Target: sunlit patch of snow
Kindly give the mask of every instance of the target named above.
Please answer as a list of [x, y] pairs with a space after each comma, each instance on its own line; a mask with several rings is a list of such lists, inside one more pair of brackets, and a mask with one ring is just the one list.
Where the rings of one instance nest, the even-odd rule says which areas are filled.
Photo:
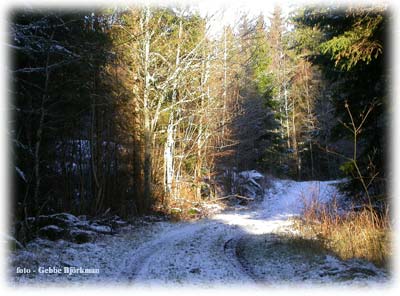
[[258, 219], [256, 213], [242, 214], [234, 213], [230, 214], [229, 213], [225, 214], [214, 215], [214, 219], [223, 223], [227, 225], [231, 225], [240, 226], [246, 233], [255, 234], [259, 234], [270, 233], [278, 231], [284, 228], [288, 228], [292, 223], [288, 220], [268, 220]]
[[223, 207], [219, 204], [209, 203], [208, 205], [207, 203], [203, 205], [204, 207], [205, 208], [206, 208], [208, 213], [210, 214], [214, 214], [219, 213], [223, 210]]
[[322, 202], [326, 202], [335, 197], [341, 197], [335, 185], [341, 181], [310, 181], [298, 182], [290, 180], [281, 180], [277, 179], [273, 181], [273, 186], [266, 191], [263, 203], [263, 218], [272, 217], [284, 219], [301, 214], [304, 203], [314, 198]]

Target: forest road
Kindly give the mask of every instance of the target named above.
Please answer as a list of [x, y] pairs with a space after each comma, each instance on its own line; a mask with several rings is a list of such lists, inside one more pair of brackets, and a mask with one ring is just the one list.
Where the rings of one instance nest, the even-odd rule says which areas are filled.
[[237, 243], [245, 234], [250, 233], [256, 229], [261, 221], [254, 218], [255, 212], [243, 210], [218, 214], [211, 218], [191, 223], [183, 224], [179, 223], [176, 228], [160, 235], [159, 237], [144, 244], [132, 254], [132, 257], [128, 259], [129, 273], [134, 284], [156, 284], [175, 283], [204, 284], [233, 283], [255, 283], [252, 275], [247, 272], [236, 256]]
[[281, 181], [264, 198], [262, 202], [255, 203], [247, 208], [243, 207], [217, 214], [210, 218], [192, 222], [177, 223], [166, 231], [160, 233], [153, 239], [144, 243], [138, 248], [132, 251], [125, 262], [124, 274], [132, 285], [161, 286], [167, 284], [212, 286], [224, 284], [241, 285], [293, 283], [293, 284], [339, 282], [345, 285], [357, 283], [363, 285], [373, 282], [384, 282], [387, 278], [387, 274], [370, 263], [357, 260], [343, 261], [325, 252], [313, 249], [309, 244], [304, 248], [299, 247], [291, 241], [293, 231], [290, 217], [301, 213], [301, 199], [311, 194], [317, 183], [320, 193], [328, 194], [333, 190], [328, 183]]

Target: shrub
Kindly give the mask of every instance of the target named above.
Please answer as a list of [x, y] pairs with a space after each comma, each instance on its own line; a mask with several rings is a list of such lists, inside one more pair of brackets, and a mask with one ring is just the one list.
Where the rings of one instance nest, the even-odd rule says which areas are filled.
[[304, 198], [304, 213], [303, 218], [295, 220], [295, 225], [302, 235], [309, 238], [317, 238], [322, 242], [324, 247], [333, 252], [342, 259], [358, 258], [368, 260], [381, 267], [386, 267], [391, 254], [390, 233], [390, 221], [388, 211], [379, 215], [367, 206], [359, 211], [351, 211], [340, 214], [335, 197], [330, 203], [323, 203], [313, 196], [308, 202]]

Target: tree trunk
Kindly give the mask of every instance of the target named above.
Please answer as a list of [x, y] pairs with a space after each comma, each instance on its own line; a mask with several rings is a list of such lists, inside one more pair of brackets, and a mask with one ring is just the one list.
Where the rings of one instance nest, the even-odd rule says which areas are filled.
[[144, 119], [144, 165], [143, 169], [144, 179], [144, 204], [145, 210], [149, 209], [152, 203], [152, 178], [151, 174], [152, 170], [152, 137], [151, 128], [150, 107], [149, 103], [150, 81], [149, 65], [150, 63], [150, 48], [151, 36], [149, 30], [150, 8], [146, 5], [144, 13], [144, 34], [145, 32], [144, 47], [143, 49], [144, 53], [143, 67], [144, 73], [143, 105]]
[[223, 142], [225, 137], [225, 130], [226, 114], [227, 94], [227, 50], [226, 27], [224, 27], [224, 39], [223, 60], [223, 91], [222, 98], [223, 102], [222, 121], [222, 140], [220, 145], [223, 146]]
[[[290, 134], [289, 115], [289, 106], [288, 101], [287, 84], [286, 77], [285, 79], [286, 73], [286, 65], [285, 56], [283, 52], [283, 71], [284, 79], [283, 77], [284, 99], [284, 104], [286, 121], [286, 125], [287, 141], [287, 146], [289, 150], [291, 148], [290, 139]], [[296, 137], [294, 134], [294, 138]]]
[[[167, 130], [167, 138], [164, 150], [165, 176], [164, 175], [165, 181], [164, 180], [165, 187], [164, 189], [167, 196], [170, 196], [172, 192], [172, 186], [174, 174], [174, 158], [175, 136], [176, 131], [175, 122], [175, 112], [173, 107], [170, 113], [169, 120]], [[179, 24], [178, 41], [177, 51], [176, 52], [175, 67], [178, 68], [180, 64], [180, 47], [182, 35], [183, 26], [181, 17]], [[177, 100], [177, 91], [178, 83], [176, 79], [173, 84], [172, 96], [172, 100], [171, 104], [175, 104]]]
[[38, 198], [39, 200], [40, 185], [41, 181], [40, 164], [41, 159], [40, 158], [40, 154], [41, 142], [43, 130], [43, 125], [45, 116], [44, 103], [45, 100], [46, 99], [42, 98], [42, 102], [40, 110], [40, 113], [39, 126], [36, 133], [35, 151], [34, 156], [34, 170], [35, 182], [34, 197], [33, 201], [34, 205], [33, 206], [34, 210], [36, 210], [38, 206], [39, 203]]
[[297, 177], [300, 181], [301, 177], [301, 161], [300, 154], [298, 150], [298, 145], [296, 131], [296, 123], [295, 119], [296, 113], [295, 102], [293, 102], [292, 119], [292, 124], [293, 132], [292, 136], [293, 148], [294, 151], [293, 152], [295, 157], [296, 163]]
[[[308, 125], [309, 129], [314, 130], [314, 121], [312, 117], [312, 115], [310, 103], [311, 97], [309, 91], [309, 86], [308, 82], [309, 80], [308, 73], [306, 67], [305, 69], [306, 65], [305, 63], [303, 67], [305, 79], [305, 91], [306, 95], [307, 109]], [[309, 135], [309, 143], [310, 155], [311, 173], [311, 177], [314, 178], [314, 159], [313, 152], [312, 137], [313, 136]]]
[[92, 96], [91, 113], [91, 123], [90, 140], [91, 154], [90, 152], [91, 158], [91, 165], [92, 181], [93, 203], [94, 207], [92, 209], [94, 215], [97, 211], [98, 202], [101, 194], [101, 189], [98, 178], [98, 174], [97, 166], [99, 163], [97, 156], [98, 145], [96, 127], [96, 101], [95, 96]]
[[[41, 179], [40, 164], [41, 160], [40, 155], [41, 144], [45, 117], [45, 104], [47, 100], [48, 96], [48, 91], [50, 75], [49, 63], [50, 59], [50, 52], [47, 52], [47, 55], [45, 69], [45, 79], [43, 91], [43, 94], [41, 98], [41, 103], [39, 111], [40, 116], [38, 128], [36, 132], [36, 137], [34, 155], [34, 177], [35, 181], [33, 203], [33, 210], [36, 211], [39, 205], [39, 199]], [[54, 31], [51, 37], [52, 40]]]
[[165, 174], [165, 192], [168, 197], [171, 194], [173, 178], [174, 174], [174, 161], [173, 163], [174, 151], [175, 142], [174, 135], [174, 120], [173, 111], [171, 111], [169, 122], [167, 129], [167, 140], [165, 146], [164, 152]]

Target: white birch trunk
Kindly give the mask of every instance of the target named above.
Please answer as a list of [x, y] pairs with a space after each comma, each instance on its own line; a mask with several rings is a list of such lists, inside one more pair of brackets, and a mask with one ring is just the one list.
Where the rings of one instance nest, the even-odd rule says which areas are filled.
[[144, 51], [143, 60], [144, 79], [143, 100], [144, 124], [144, 167], [143, 171], [144, 175], [144, 189], [145, 207], [148, 208], [151, 203], [152, 193], [151, 182], [151, 152], [152, 142], [151, 127], [150, 106], [149, 102], [150, 82], [149, 63], [150, 65], [150, 49], [151, 35], [149, 29], [150, 9], [148, 5], [144, 9], [144, 14], [143, 25], [142, 29], [145, 35], [143, 47], [143, 53]]
[[[165, 175], [165, 191], [168, 196], [172, 193], [172, 187], [174, 175], [174, 159], [175, 137], [176, 132], [175, 119], [175, 112], [173, 108], [170, 112], [169, 120], [167, 130], [167, 137], [165, 146], [164, 151]], [[183, 26], [182, 19], [180, 19], [179, 26], [178, 39], [178, 43], [175, 62], [175, 66], [177, 69], [180, 65], [180, 47], [182, 35]], [[176, 78], [173, 83], [172, 104], [175, 104], [177, 97], [177, 92], [178, 82]]]

